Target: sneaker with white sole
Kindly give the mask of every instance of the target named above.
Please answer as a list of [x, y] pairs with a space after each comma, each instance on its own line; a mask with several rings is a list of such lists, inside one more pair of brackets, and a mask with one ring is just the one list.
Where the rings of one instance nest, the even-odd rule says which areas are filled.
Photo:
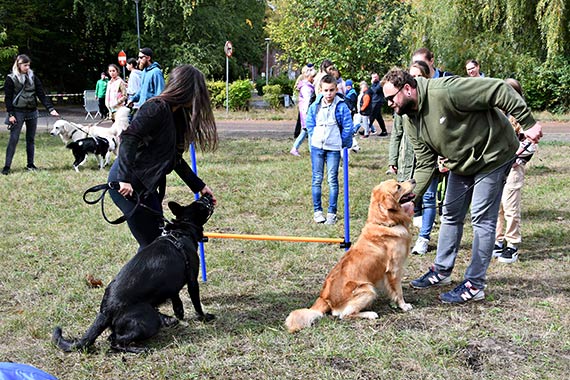
[[324, 216], [323, 211], [315, 211], [314, 214], [314, 220], [315, 222], [321, 224], [319, 223], [323, 223], [327, 220], [326, 219]]
[[434, 286], [438, 286], [447, 284], [451, 283], [451, 276], [446, 276], [439, 273], [435, 270], [434, 266], [429, 268], [428, 272], [421, 277], [417, 279], [410, 282], [410, 286], [416, 289], [423, 289], [428, 288]]
[[428, 251], [428, 247], [429, 239], [424, 238], [420, 236], [417, 239], [415, 244], [412, 250], [412, 254], [423, 255], [425, 255]]
[[515, 247], [507, 246], [507, 247], [503, 252], [498, 258], [498, 262], [505, 263], [513, 263], [517, 261], [518, 257], [518, 249]]
[[458, 304], [465, 303], [469, 301], [476, 301], [483, 300], [485, 296], [483, 289], [477, 289], [471, 284], [469, 280], [464, 280], [461, 284], [449, 292], [440, 294], [439, 299], [444, 303], [454, 304]]
[[293, 147], [290, 151], [289, 153], [292, 155], [296, 156], [300, 156], [300, 155], [299, 151], [295, 148]]
[[413, 226], [418, 227], [416, 228], [421, 228], [422, 226], [422, 217], [421, 215], [419, 216], [414, 216], [413, 219]]
[[324, 224], [331, 225], [336, 224], [336, 223], [338, 219], [336, 214], [332, 213], [327, 213], [327, 215], [326, 220]]
[[496, 242], [492, 253], [492, 257], [497, 258], [501, 256], [505, 250], [505, 248], [503, 244], [499, 244]]

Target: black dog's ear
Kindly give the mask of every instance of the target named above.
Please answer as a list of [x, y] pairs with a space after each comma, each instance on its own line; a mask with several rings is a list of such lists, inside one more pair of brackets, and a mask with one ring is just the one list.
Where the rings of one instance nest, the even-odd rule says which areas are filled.
[[172, 201], [168, 202], [168, 204], [169, 208], [175, 216], [176, 216], [180, 215], [183, 211], [183, 206], [182, 206], [176, 202]]

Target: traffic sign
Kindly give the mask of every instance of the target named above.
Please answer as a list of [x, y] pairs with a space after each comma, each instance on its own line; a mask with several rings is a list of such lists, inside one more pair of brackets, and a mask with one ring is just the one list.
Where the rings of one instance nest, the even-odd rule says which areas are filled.
[[233, 46], [231, 42], [229, 41], [228, 40], [225, 44], [224, 49], [225, 53], [228, 58], [232, 56], [233, 52]]
[[121, 66], [126, 66], [127, 61], [127, 57], [125, 52], [122, 49], [118, 54], [118, 61]]

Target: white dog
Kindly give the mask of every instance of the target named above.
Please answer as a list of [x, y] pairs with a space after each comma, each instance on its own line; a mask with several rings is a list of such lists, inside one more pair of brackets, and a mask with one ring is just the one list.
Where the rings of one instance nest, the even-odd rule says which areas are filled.
[[87, 137], [87, 133], [89, 128], [79, 124], [72, 123], [62, 119], [56, 121], [50, 133], [53, 136], [59, 136], [64, 144], [68, 145], [67, 144], [72, 141], [76, 141]]
[[113, 140], [117, 143], [110, 144], [114, 147], [112, 151], [117, 155], [119, 146], [119, 135], [128, 127], [129, 123], [128, 119], [130, 111], [129, 107], [120, 107], [115, 114], [115, 121], [111, 127], [106, 127], [98, 125], [98, 123], [88, 126], [77, 123], [70, 122], [62, 119], [55, 122], [50, 134], [53, 136], [60, 136], [63, 143], [67, 145], [70, 142], [74, 142], [89, 137], [102, 137], [109, 140]]
[[[50, 133], [53, 136], [60, 136], [61, 139], [68, 148], [73, 149], [76, 160], [74, 164], [74, 169], [79, 172], [78, 167], [86, 161], [86, 155], [93, 152], [98, 158], [100, 169], [109, 164], [111, 152], [118, 156], [119, 143], [120, 141], [119, 137], [124, 130], [128, 127], [130, 109], [127, 107], [120, 107], [115, 114], [115, 121], [111, 127], [98, 126], [98, 123], [90, 126], [84, 126], [84, 125], [63, 120], [56, 121]], [[108, 153], [100, 152], [95, 152], [96, 148], [101, 151], [100, 143], [95, 146], [91, 146], [93, 141], [98, 141], [97, 138], [105, 139], [108, 144], [104, 144], [108, 149]], [[97, 155], [105, 156], [103, 159]], [[82, 144], [73, 144], [78, 142]], [[77, 158], [82, 155], [81, 159]]]

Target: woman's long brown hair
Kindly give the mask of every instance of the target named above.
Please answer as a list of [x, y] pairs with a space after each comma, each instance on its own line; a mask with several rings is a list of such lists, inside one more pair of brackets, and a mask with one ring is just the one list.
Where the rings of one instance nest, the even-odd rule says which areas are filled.
[[180, 65], [173, 69], [169, 76], [169, 80], [163, 91], [158, 97], [164, 100], [172, 106], [181, 106], [187, 123], [187, 125], [184, 135], [186, 149], [192, 143], [197, 143], [202, 151], [212, 151], [217, 148], [218, 140], [217, 130], [204, 75], [197, 69], [191, 65]]

